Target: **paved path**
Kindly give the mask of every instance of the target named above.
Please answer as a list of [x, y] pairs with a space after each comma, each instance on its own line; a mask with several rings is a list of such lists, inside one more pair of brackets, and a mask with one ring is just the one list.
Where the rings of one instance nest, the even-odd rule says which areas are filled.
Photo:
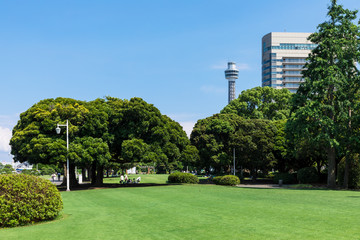
[[54, 182], [50, 176], [49, 180], [56, 185], [61, 185], [61, 184], [63, 180], [63, 175], [62, 177], [61, 175], [60, 180], [59, 182], [57, 177], [54, 179], [56, 179]]

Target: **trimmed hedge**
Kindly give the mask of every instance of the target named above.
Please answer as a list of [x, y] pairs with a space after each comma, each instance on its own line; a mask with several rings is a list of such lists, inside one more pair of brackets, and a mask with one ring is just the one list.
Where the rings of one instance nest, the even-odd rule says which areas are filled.
[[218, 176], [213, 178], [212, 180], [215, 184], [220, 185], [228, 185], [232, 186], [240, 184], [240, 180], [239, 177], [232, 175], [227, 175], [223, 176]]
[[307, 184], [314, 183], [318, 182], [319, 178], [316, 169], [313, 167], [306, 167], [299, 170], [298, 170], [297, 174], [297, 178], [300, 184]]
[[0, 227], [12, 227], [53, 219], [59, 214], [63, 207], [61, 196], [57, 188], [50, 181], [35, 176], [23, 174], [14, 174], [10, 175], [0, 175]]
[[274, 175], [273, 182], [277, 184], [281, 178], [282, 181], [283, 179], [283, 184], [292, 184], [297, 183], [296, 175], [298, 175], [295, 173], [275, 173]]
[[199, 179], [194, 175], [190, 173], [189, 173], [175, 172], [177, 173], [173, 173], [168, 176], [168, 182], [171, 183], [188, 183], [195, 184], [199, 183]]

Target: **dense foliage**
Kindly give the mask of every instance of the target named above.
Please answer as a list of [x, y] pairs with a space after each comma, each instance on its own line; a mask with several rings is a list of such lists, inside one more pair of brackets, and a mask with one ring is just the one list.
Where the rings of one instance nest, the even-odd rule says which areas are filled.
[[[317, 148], [326, 153], [328, 170], [328, 187], [335, 187], [336, 158], [340, 155], [349, 156], [353, 153], [359, 151], [358, 147], [359, 137], [358, 131], [359, 97], [360, 78], [356, 64], [360, 59], [360, 27], [352, 22], [356, 19], [357, 11], [350, 11], [337, 4], [337, 0], [332, 0], [328, 13], [329, 20], [323, 23], [318, 26], [318, 31], [310, 35], [309, 40], [318, 45], [308, 57], [303, 74], [305, 78], [305, 82], [300, 86], [292, 102], [292, 109], [294, 113], [288, 122], [287, 130], [290, 141], [294, 143], [294, 146], [306, 144]], [[348, 157], [344, 179], [348, 179], [348, 171], [349, 159]], [[344, 181], [346, 186], [348, 181]]]
[[10, 174], [14, 173], [15, 169], [14, 171], [13, 167], [9, 164], [4, 165], [0, 163], [0, 174]]
[[[354, 156], [354, 158], [352, 158], [349, 164], [349, 172], [348, 183], [348, 187], [354, 189], [360, 189], [360, 163], [359, 158], [358, 156]], [[337, 178], [340, 185], [343, 185], [344, 181], [345, 169], [345, 159], [342, 159], [338, 165]]]
[[175, 173], [171, 173], [168, 177], [168, 182], [171, 183], [186, 183], [195, 184], [199, 183], [199, 179], [194, 175], [190, 173], [176, 172]]
[[[280, 132], [276, 125], [271, 121], [263, 119], [245, 119], [235, 114], [217, 114], [208, 118], [199, 120], [196, 124], [191, 135], [191, 143], [197, 147], [200, 156], [199, 167], [208, 169], [214, 168], [216, 172], [230, 172], [233, 162], [233, 150], [235, 149], [237, 169], [241, 166], [250, 170], [255, 177], [259, 170], [267, 171], [274, 167], [276, 163], [274, 155], [275, 151], [281, 151], [280, 146], [276, 145], [277, 137]], [[279, 140], [278, 145], [284, 142]], [[274, 146], [278, 146], [277, 150]]]
[[246, 90], [241, 93], [238, 98], [230, 102], [220, 113], [228, 114], [233, 113], [244, 118], [259, 119], [276, 120], [287, 119], [289, 115], [290, 109], [290, 100], [292, 95], [288, 89], [277, 89], [269, 87], [257, 87], [250, 89]]
[[[191, 162], [190, 157], [196, 159], [197, 151], [189, 146], [190, 142], [180, 125], [166, 116], [161, 114], [158, 109], [139, 98], [133, 98], [129, 100], [123, 100], [109, 97], [105, 99], [99, 99], [89, 102], [75, 100], [67, 98], [45, 99], [36, 104], [20, 115], [20, 119], [13, 130], [13, 136], [10, 142], [15, 160], [22, 162], [26, 161], [32, 164], [39, 163], [49, 167], [44, 169], [46, 173], [53, 169], [64, 168], [64, 173], [66, 177], [66, 169], [64, 165], [68, 156], [70, 163], [69, 169], [71, 185], [76, 184], [75, 173], [75, 168], [88, 169], [92, 184], [102, 184], [103, 173], [105, 169], [112, 168], [117, 169], [121, 168], [126, 169], [138, 165], [151, 165], [156, 167], [158, 172], [164, 172], [183, 168], [182, 161]], [[59, 136], [54, 132], [58, 123], [64, 124], [67, 119], [69, 123], [69, 152], [67, 156], [66, 141], [66, 127]]]
[[282, 180], [283, 182], [283, 184], [292, 184], [297, 183], [297, 177], [296, 179], [297, 174], [295, 173], [290, 173], [286, 172], [282, 173], [278, 172], [274, 174], [273, 181], [275, 183], [279, 183], [279, 180]]
[[49, 181], [34, 176], [22, 174], [14, 174], [10, 175], [0, 175], [0, 227], [12, 227], [47, 220], [54, 219], [62, 209], [63, 205], [61, 196], [55, 185], [54, 185]]
[[315, 168], [313, 167], [307, 167], [305, 168], [299, 169], [297, 173], [297, 178], [300, 184], [314, 183], [318, 182], [319, 178], [318, 174]]

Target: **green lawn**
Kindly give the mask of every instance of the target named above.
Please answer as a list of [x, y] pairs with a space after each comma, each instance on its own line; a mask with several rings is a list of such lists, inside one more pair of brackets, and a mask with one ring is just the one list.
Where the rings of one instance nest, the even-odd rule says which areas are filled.
[[360, 239], [360, 192], [350, 191], [306, 190], [274, 189], [254, 189], [218, 186], [212, 185], [171, 185], [165, 186], [103, 189], [62, 192], [64, 207], [62, 219], [51, 222], [24, 227], [0, 230], [0, 239], [67, 239], [174, 239], [307, 239]]

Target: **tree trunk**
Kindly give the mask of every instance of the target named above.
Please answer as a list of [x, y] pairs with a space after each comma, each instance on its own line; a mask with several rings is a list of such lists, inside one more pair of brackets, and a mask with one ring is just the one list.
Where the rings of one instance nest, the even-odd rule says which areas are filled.
[[69, 164], [69, 169], [70, 167], [69, 171], [70, 177], [70, 186], [78, 186], [79, 184], [76, 178], [75, 169], [75, 165], [73, 164]]
[[104, 170], [103, 166], [98, 166], [97, 168], [96, 183], [95, 185], [97, 186], [101, 186], [103, 183], [103, 174], [104, 176], [103, 170]]
[[87, 169], [85, 168], [83, 168], [81, 169], [82, 173], [81, 172], [83, 181], [87, 181], [88, 180], [86, 174]]
[[67, 177], [66, 179], [67, 174], [67, 170], [66, 163], [64, 163], [63, 166], [64, 171], [63, 178], [63, 183], [62, 181], [61, 186], [66, 186], [67, 184]]
[[[351, 154], [347, 154], [347, 156], [345, 158], [345, 162], [344, 177], [343, 186], [346, 190], [348, 188], [349, 180], [349, 169], [350, 161], [350, 157], [349, 155]], [[349, 111], [349, 118], [350, 118], [349, 122], [348, 126], [349, 124], [349, 130], [351, 133], [351, 114], [352, 112], [350, 108]], [[348, 146], [348, 150], [349, 148], [351, 152], [350, 146]]]
[[349, 170], [350, 162], [350, 158], [351, 157], [347, 156], [345, 158], [345, 162], [344, 177], [343, 186], [346, 190], [348, 188], [349, 180]]
[[91, 185], [95, 185], [96, 183], [96, 164], [94, 161], [92, 164], [90, 174], [91, 172], [90, 176], [91, 180]]
[[335, 188], [336, 186], [335, 170], [336, 166], [335, 153], [335, 148], [330, 146], [327, 148], [328, 166], [328, 173], [327, 186], [330, 188]]

